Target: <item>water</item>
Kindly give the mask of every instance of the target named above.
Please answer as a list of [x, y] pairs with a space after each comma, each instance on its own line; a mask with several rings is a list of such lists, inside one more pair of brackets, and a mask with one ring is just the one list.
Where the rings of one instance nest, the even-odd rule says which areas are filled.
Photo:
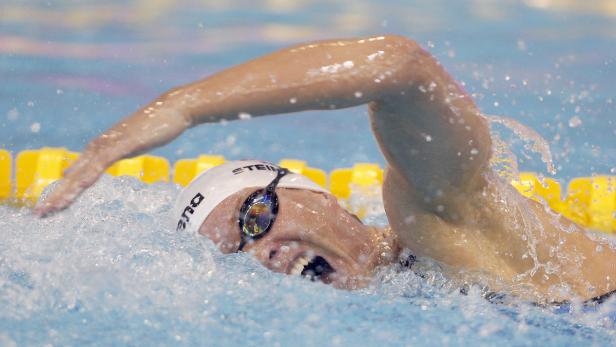
[[[565, 2], [555, 1], [380, 1], [243, 1], [217, 2], [115, 1], [82, 3], [3, 0], [0, 11], [0, 147], [14, 151], [45, 146], [63, 146], [80, 151], [91, 137], [169, 88], [295, 42], [324, 38], [396, 33], [411, 36], [431, 51], [467, 88], [485, 113], [510, 117], [536, 130], [550, 144], [558, 179], [611, 172], [616, 164], [616, 107], [614, 103], [616, 13], [598, 7], [610, 1]], [[104, 178], [67, 212], [42, 221], [25, 211], [0, 206], [0, 346], [45, 345], [228, 345], [418, 345], [535, 345], [537, 340], [546, 345], [615, 345], [616, 302], [612, 300], [595, 309], [572, 308], [543, 308], [520, 302], [510, 305], [492, 304], [483, 299], [476, 287], [465, 297], [434, 272], [426, 279], [393, 267], [382, 270], [369, 288], [351, 293], [267, 271], [248, 255], [222, 256], [206, 238], [173, 232], [168, 213], [178, 189], [171, 185], [145, 186], [133, 180]], [[369, 130], [365, 107], [329, 112], [308, 112], [286, 117], [263, 118], [198, 127], [155, 152], [172, 160], [212, 152], [233, 159], [252, 157], [275, 161], [285, 157], [306, 159], [311, 165], [328, 170], [362, 161], [384, 163]], [[520, 169], [548, 173], [541, 159], [502, 128], [499, 135], [514, 149]], [[379, 199], [367, 219], [375, 225], [385, 222]]]
[[512, 345], [532, 345], [538, 337], [548, 345], [583, 344], [607, 345], [612, 343], [616, 309], [616, 299], [594, 311], [568, 313], [517, 302], [514, 307], [490, 303], [481, 297], [479, 288], [472, 288], [468, 296], [461, 295], [436, 272], [426, 272], [426, 279], [393, 267], [382, 270], [369, 288], [356, 292], [345, 292], [300, 278], [271, 273], [246, 254], [222, 255], [208, 239], [196, 235], [175, 232], [170, 222], [169, 210], [178, 191], [171, 185], [147, 186], [132, 178], [116, 179], [106, 177], [83, 196], [71, 209], [71, 214], [61, 214], [46, 220], [33, 219], [27, 211], [0, 207], [0, 228], [3, 232], [3, 240], [0, 244], [0, 341], [4, 345], [201, 345], [205, 344], [226, 345], [394, 345], [407, 344], [444, 345], [493, 344], [500, 340]]

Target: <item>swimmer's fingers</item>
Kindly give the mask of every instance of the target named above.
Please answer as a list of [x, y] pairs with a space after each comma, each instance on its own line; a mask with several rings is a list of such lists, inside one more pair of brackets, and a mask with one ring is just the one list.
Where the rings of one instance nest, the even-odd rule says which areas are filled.
[[35, 207], [33, 212], [40, 217], [43, 217], [66, 208], [87, 188], [96, 182], [97, 179], [101, 176], [105, 169], [105, 165], [92, 156], [85, 155], [79, 159], [66, 171], [65, 176], [56, 187], [45, 199], [40, 201]]

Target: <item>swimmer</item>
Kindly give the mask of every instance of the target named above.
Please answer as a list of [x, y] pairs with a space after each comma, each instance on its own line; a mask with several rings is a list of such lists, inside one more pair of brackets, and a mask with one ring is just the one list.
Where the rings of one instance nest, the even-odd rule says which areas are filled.
[[231, 162], [210, 170], [194, 180], [181, 194], [174, 215], [179, 230], [195, 230], [208, 237], [225, 253], [241, 251], [251, 253], [270, 270], [291, 274], [306, 274], [339, 288], [352, 289], [367, 286], [378, 266], [398, 262], [402, 249], [408, 249], [417, 258], [430, 258], [442, 265], [444, 273], [452, 279], [471, 273], [481, 273], [492, 290], [506, 290], [514, 295], [544, 302], [597, 298], [616, 290], [616, 251], [581, 227], [547, 209], [543, 204], [524, 198], [494, 172], [489, 163], [492, 147], [488, 123], [470, 97], [433, 57], [412, 40], [397, 35], [315, 42], [290, 47], [233, 67], [197, 82], [172, 89], [93, 140], [51, 194], [34, 209], [41, 216], [66, 208], [81, 192], [94, 183], [111, 163], [169, 142], [189, 128], [198, 124], [237, 119], [244, 112], [254, 117], [310, 110], [329, 110], [368, 104], [372, 129], [387, 163], [382, 194], [389, 227], [381, 228], [365, 225], [339, 205], [335, 197], [300, 175], [289, 173], [267, 162]]

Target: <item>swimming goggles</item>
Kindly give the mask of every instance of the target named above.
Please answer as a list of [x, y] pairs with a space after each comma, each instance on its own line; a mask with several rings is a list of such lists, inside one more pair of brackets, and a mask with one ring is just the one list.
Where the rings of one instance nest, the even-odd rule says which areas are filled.
[[265, 188], [257, 190], [246, 199], [240, 209], [239, 220], [240, 235], [241, 237], [238, 251], [242, 251], [245, 245], [266, 235], [272, 227], [276, 218], [278, 211], [278, 197], [275, 190], [282, 177], [289, 173], [288, 169], [282, 168], [277, 171], [277, 175]]

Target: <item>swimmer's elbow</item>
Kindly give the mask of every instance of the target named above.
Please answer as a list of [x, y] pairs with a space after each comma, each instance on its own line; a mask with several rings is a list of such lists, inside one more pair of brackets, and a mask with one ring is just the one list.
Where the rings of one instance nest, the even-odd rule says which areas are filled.
[[388, 56], [388, 66], [393, 68], [394, 77], [392, 80], [397, 88], [396, 89], [409, 87], [408, 85], [421, 80], [432, 70], [430, 67], [436, 64], [436, 60], [414, 40], [400, 35], [389, 35], [381, 37], [385, 48], [384, 50]]
[[418, 43], [414, 40], [404, 36], [400, 35], [386, 35], [382, 36], [383, 42], [389, 47], [395, 48], [400, 50], [400, 53], [411, 52], [421, 48]]

